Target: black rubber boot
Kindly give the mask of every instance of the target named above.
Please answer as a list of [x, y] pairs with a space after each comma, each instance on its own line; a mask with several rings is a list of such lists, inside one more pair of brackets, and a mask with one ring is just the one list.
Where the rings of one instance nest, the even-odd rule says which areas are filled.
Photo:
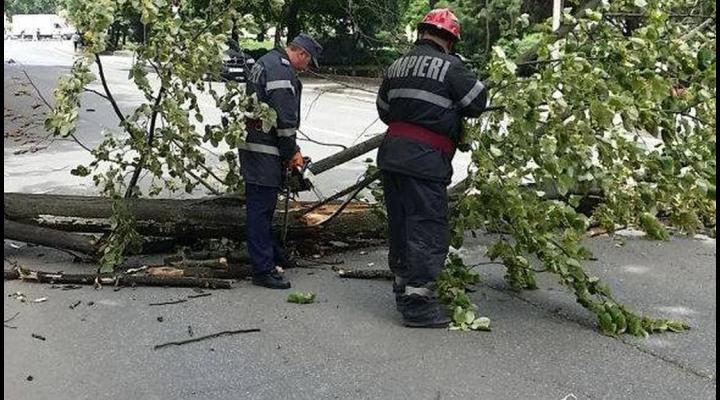
[[402, 294], [398, 300], [398, 308], [401, 312], [403, 317], [403, 324], [408, 327], [421, 328], [444, 328], [448, 327], [451, 320], [448, 309], [435, 298], [427, 297], [414, 294]]
[[267, 274], [253, 276], [252, 283], [257, 286], [260, 286], [272, 289], [289, 289], [292, 284], [276, 271], [274, 271]]

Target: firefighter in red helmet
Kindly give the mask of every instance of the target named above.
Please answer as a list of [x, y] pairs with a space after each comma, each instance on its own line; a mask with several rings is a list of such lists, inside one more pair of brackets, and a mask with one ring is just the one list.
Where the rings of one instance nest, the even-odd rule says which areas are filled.
[[376, 103], [380, 119], [389, 126], [386, 135], [378, 153], [378, 165], [382, 172], [382, 181], [390, 228], [389, 265], [395, 276], [394, 289], [398, 311], [402, 314], [404, 325], [412, 327], [446, 327], [450, 321], [448, 310], [439, 303], [436, 293], [435, 282], [445, 263], [449, 247], [449, 232], [447, 186], [451, 181], [453, 172], [451, 162], [463, 135], [463, 117], [478, 117], [487, 105], [487, 90], [473, 73], [456, 57], [452, 55], [454, 46], [461, 38], [461, 28], [456, 16], [449, 9], [436, 9], [427, 14], [418, 25], [418, 39], [413, 49], [398, 59], [386, 70]]

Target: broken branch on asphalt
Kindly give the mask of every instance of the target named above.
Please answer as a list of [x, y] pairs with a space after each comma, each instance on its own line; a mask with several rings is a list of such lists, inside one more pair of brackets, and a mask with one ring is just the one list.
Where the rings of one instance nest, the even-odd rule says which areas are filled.
[[190, 343], [198, 342], [207, 339], [238, 334], [258, 332], [262, 331], [258, 328], [253, 328], [251, 329], [245, 329], [229, 331], [224, 331], [209, 335], [202, 336], [195, 338], [179, 341], [168, 342], [154, 346], [154, 350], [174, 345], [178, 346]]
[[95, 274], [73, 274], [57, 273], [23, 269], [19, 269], [16, 275], [5, 274], [5, 280], [20, 279], [24, 281], [43, 283], [66, 283], [86, 285], [94, 285], [97, 283], [103, 285], [146, 286], [177, 287], [197, 287], [213, 289], [230, 289], [233, 281], [226, 279], [191, 277], [186, 276], [174, 277], [140, 276], [118, 274], [114, 276], [99, 276]]
[[349, 269], [333, 268], [337, 273], [340, 278], [356, 279], [379, 280], [394, 280], [394, 275], [391, 270], [379, 269]]
[[7, 323], [15, 319], [20, 313], [21, 312], [16, 312], [11, 318], [4, 320], [4, 323]]
[[46, 337], [43, 336], [32, 332], [31, 337], [42, 341], [46, 341]]

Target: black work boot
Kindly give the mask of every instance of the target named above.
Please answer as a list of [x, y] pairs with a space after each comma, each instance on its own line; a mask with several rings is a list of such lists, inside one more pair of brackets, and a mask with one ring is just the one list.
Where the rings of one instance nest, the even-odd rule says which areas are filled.
[[406, 292], [399, 297], [398, 308], [401, 312], [403, 317], [403, 324], [408, 327], [421, 328], [447, 328], [451, 320], [447, 307], [440, 303], [436, 297], [413, 293], [406, 288]]
[[253, 285], [274, 289], [287, 289], [291, 287], [291, 283], [276, 271], [272, 271], [272, 272], [265, 274], [253, 276], [252, 281]]

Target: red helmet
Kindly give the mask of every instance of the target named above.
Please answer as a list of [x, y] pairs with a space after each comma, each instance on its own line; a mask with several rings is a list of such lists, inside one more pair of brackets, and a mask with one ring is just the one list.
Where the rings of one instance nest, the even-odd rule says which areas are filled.
[[449, 9], [445, 8], [443, 9], [437, 9], [430, 11], [418, 25], [418, 29], [420, 29], [424, 26], [431, 26], [449, 33], [455, 40], [459, 40], [460, 38], [461, 27], [457, 18]]

